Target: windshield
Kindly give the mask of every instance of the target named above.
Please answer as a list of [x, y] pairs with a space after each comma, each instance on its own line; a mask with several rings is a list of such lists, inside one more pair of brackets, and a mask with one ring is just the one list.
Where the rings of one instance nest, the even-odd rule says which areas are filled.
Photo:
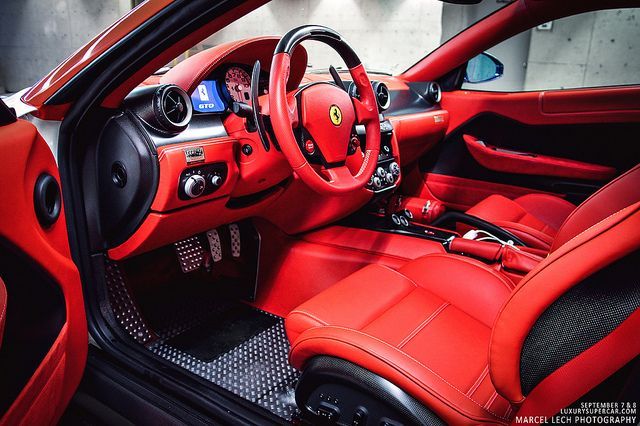
[[[281, 36], [294, 27], [310, 24], [325, 25], [339, 32], [354, 49], [370, 73], [400, 74], [456, 34], [502, 6], [504, 2], [486, 2], [476, 5], [454, 5], [435, 0], [376, 1], [354, 0], [274, 0], [244, 16], [196, 46], [175, 60], [174, 64], [195, 53], [225, 42], [263, 35]], [[309, 54], [309, 72], [325, 72], [331, 64], [339, 69], [345, 64], [331, 48], [318, 42], [303, 42]]]

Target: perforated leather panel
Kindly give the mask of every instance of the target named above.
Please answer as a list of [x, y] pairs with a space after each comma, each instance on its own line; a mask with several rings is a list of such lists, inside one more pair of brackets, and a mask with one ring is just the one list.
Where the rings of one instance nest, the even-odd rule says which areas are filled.
[[520, 367], [521, 386], [524, 395], [529, 394], [536, 385], [553, 372], [604, 338], [634, 312], [640, 305], [640, 281], [638, 277], [638, 265], [640, 261], [640, 252], [635, 252], [599, 271], [578, 284], [550, 305], [533, 326], [523, 345]]

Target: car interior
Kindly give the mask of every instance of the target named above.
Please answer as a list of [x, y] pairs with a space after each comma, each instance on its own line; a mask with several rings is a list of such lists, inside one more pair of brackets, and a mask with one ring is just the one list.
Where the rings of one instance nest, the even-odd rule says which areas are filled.
[[[482, 52], [510, 36], [550, 20], [604, 7], [596, 2], [515, 1], [479, 21], [398, 76], [366, 71], [355, 49], [333, 28], [307, 24], [277, 36], [258, 36], [218, 44], [157, 72], [161, 65], [246, 10], [231, 9], [202, 24], [192, 21], [171, 38], [161, 38], [165, 23], [158, 23], [157, 35], [139, 34], [139, 49], [95, 67], [101, 71], [124, 70], [107, 81], [87, 77], [82, 92], [72, 86], [49, 107], [72, 103], [60, 130], [69, 152], [53, 159], [30, 123], [21, 124], [33, 143], [9, 149], [50, 170], [49, 180], [36, 169], [28, 172], [43, 189], [38, 221], [49, 232], [64, 233], [60, 220], [74, 221], [69, 232], [81, 241], [71, 252], [79, 261], [92, 345], [124, 354], [129, 367], [194, 397], [221, 399], [248, 423], [307, 422], [311, 424], [510, 424], [516, 416], [552, 415], [584, 398], [632, 400], [638, 390], [640, 298], [635, 262], [640, 261], [640, 158], [640, 89], [637, 85], [507, 93], [461, 89], [465, 82], [495, 78], [503, 73], [501, 61]], [[3, 378], [10, 367], [21, 373], [1, 385], [1, 408], [16, 410], [13, 401], [70, 320], [69, 304], [83, 304], [81, 294], [63, 295], [46, 274], [0, 240], [0, 332]], [[310, 74], [307, 42], [321, 43], [338, 54], [345, 65]], [[12, 311], [11, 302], [30, 299], [35, 291], [43, 294], [26, 310]], [[4, 325], [4, 309], [18, 318]], [[630, 2], [617, 1], [606, 7], [629, 7]], [[37, 347], [25, 358], [21, 348]], [[189, 10], [173, 11], [175, 20]], [[26, 96], [38, 97], [36, 86]]]

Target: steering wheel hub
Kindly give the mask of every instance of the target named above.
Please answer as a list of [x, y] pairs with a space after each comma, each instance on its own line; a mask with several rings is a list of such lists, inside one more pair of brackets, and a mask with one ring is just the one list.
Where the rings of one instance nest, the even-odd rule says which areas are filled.
[[301, 123], [325, 160], [327, 166], [344, 164], [346, 159], [351, 135], [356, 119], [355, 111], [350, 96], [343, 90], [330, 83], [322, 83], [309, 86], [301, 91], [300, 96]]

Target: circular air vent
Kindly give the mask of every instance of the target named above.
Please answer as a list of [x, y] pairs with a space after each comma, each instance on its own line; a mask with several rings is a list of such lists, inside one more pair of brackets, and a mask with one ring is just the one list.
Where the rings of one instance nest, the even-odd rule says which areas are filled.
[[440, 102], [442, 95], [441, 87], [437, 82], [432, 82], [428, 84], [425, 95], [426, 100], [432, 104], [435, 104]]
[[191, 100], [187, 93], [176, 85], [165, 85], [159, 87], [155, 92], [153, 101], [155, 120], [161, 129], [172, 133], [183, 131], [188, 125], [192, 116], [192, 107]]
[[374, 82], [373, 87], [376, 98], [380, 111], [383, 111], [389, 108], [391, 100], [390, 92], [388, 88], [385, 83], [379, 82]]

